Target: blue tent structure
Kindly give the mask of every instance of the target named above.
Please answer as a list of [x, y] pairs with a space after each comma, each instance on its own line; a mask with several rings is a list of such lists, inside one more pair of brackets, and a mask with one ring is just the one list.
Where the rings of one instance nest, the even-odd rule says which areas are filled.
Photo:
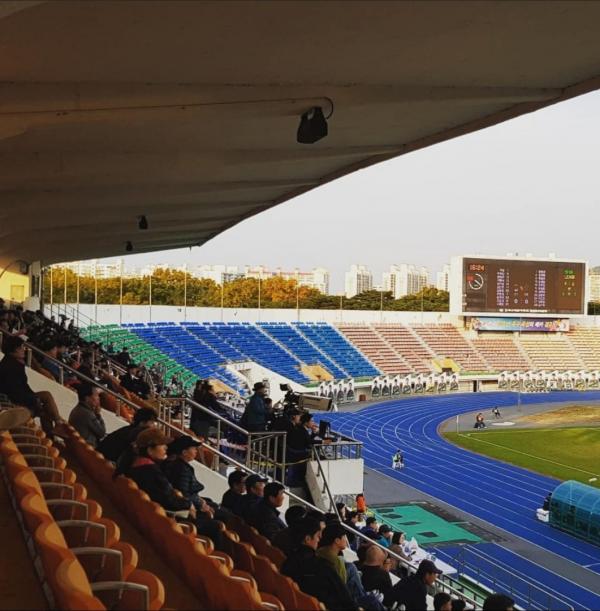
[[554, 491], [551, 500], [549, 522], [552, 526], [586, 540], [586, 541], [600, 545], [600, 489], [572, 480], [561, 483]]

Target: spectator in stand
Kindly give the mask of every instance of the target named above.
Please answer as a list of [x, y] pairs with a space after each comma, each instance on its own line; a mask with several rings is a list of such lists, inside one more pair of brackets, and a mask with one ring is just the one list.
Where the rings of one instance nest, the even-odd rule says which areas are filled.
[[[379, 591], [383, 596], [383, 605], [391, 607], [394, 601], [393, 594], [393, 584], [389, 572], [385, 570], [384, 565], [387, 556], [386, 552], [377, 546], [371, 544], [366, 549], [365, 559], [360, 568], [362, 575], [361, 579], [364, 589], [368, 592]], [[412, 611], [412, 607], [408, 608]]]
[[338, 522], [327, 525], [322, 534], [320, 544], [316, 554], [330, 565], [338, 575], [344, 584], [346, 584], [348, 575], [345, 564], [341, 556], [343, 550], [348, 547], [348, 542], [346, 536], [346, 532], [343, 526]]
[[341, 521], [345, 523], [347, 518], [347, 508], [346, 504], [342, 502], [338, 502], [337, 504], [336, 502], [336, 509]]
[[284, 562], [280, 571], [294, 580], [302, 591], [317, 598], [329, 610], [351, 610], [357, 608], [346, 586], [329, 563], [315, 554], [321, 538], [321, 529], [318, 521], [310, 518], [301, 519], [294, 527], [295, 547], [293, 552]]
[[379, 525], [376, 518], [370, 515], [366, 520], [365, 525], [360, 532], [373, 540], [377, 540], [379, 542], [380, 537], [379, 532]]
[[[346, 511], [346, 517], [345, 522], [347, 526], [358, 532], [359, 530], [356, 524], [358, 520], [358, 513], [355, 511]], [[354, 551], [356, 551], [358, 547], [358, 538], [351, 531], [347, 531], [347, 536], [350, 548]]]
[[130, 362], [127, 366], [127, 373], [122, 377], [121, 382], [122, 387], [143, 399], [148, 399], [150, 393], [150, 389], [147, 383], [142, 380], [139, 376], [139, 365]]
[[431, 560], [424, 559], [420, 563], [416, 573], [409, 576], [403, 579], [394, 586], [393, 601], [413, 611], [427, 611], [427, 600], [426, 600], [428, 589], [433, 586], [437, 578], [442, 572]]
[[452, 611], [465, 611], [466, 607], [466, 603], [464, 600], [460, 599], [452, 599], [451, 606]]
[[49, 436], [68, 434], [64, 420], [60, 415], [55, 401], [51, 393], [47, 391], [35, 392], [29, 387], [25, 366], [25, 350], [24, 341], [18, 336], [5, 336], [3, 344], [4, 357], [0, 363], [0, 393], [6, 394], [14, 404], [28, 408], [33, 416], [39, 416], [43, 430]]
[[189, 463], [197, 458], [198, 452], [198, 448], [201, 444], [190, 436], [182, 435], [170, 443], [168, 447], [167, 454], [173, 458], [170, 460], [165, 460], [161, 465], [171, 485], [193, 504], [198, 512], [204, 511], [206, 504], [198, 495], [204, 489], [204, 485], [197, 480], [193, 466]]
[[264, 399], [266, 395], [267, 391], [265, 384], [261, 382], [256, 382], [253, 387], [254, 393], [250, 398], [242, 419], [242, 426], [246, 427], [248, 431], [255, 432], [265, 431], [268, 418], [268, 414]]
[[386, 548], [390, 548], [393, 535], [394, 534], [391, 528], [387, 524], [382, 524], [378, 530], [380, 537], [377, 541]]
[[452, 611], [452, 599], [450, 595], [444, 592], [436, 593], [433, 599], [433, 603], [434, 611]]
[[114, 478], [124, 474], [136, 482], [140, 489], [147, 493], [152, 500], [162, 506], [165, 510], [174, 512], [187, 511], [189, 519], [194, 522], [198, 532], [211, 537], [216, 548], [222, 548], [222, 536], [218, 522], [198, 515], [197, 511], [193, 503], [185, 496], [176, 494], [175, 490], [165, 475], [160, 465], [166, 459], [168, 438], [163, 435], [158, 429], [150, 428], [140, 433], [135, 442], [135, 453], [125, 461], [120, 461], [114, 474]]
[[246, 522], [250, 522], [254, 505], [258, 503], [263, 498], [265, 485], [268, 480], [257, 475], [251, 474], [246, 480], [246, 494], [243, 498], [242, 511], [242, 516]]
[[513, 599], [506, 595], [498, 593], [490, 595], [486, 598], [482, 607], [483, 611], [513, 611], [515, 603]]
[[[393, 533], [390, 546], [389, 547], [390, 551], [407, 561], [411, 560], [404, 551], [405, 535], [401, 530]], [[406, 570], [403, 565], [401, 565], [399, 561], [393, 557], [391, 557], [392, 561], [391, 571], [400, 576], [406, 576]]]
[[77, 391], [79, 403], [72, 410], [69, 417], [69, 422], [87, 443], [96, 448], [100, 442], [106, 435], [106, 426], [101, 414], [101, 408], [99, 392], [98, 388], [87, 383], [83, 383], [78, 386]]
[[123, 346], [120, 352], [115, 356], [115, 360], [119, 362], [123, 367], [127, 367], [131, 361], [131, 357], [128, 351], [128, 350], [127, 346]]
[[106, 436], [98, 446], [97, 449], [108, 460], [116, 463], [121, 455], [128, 450], [141, 432], [156, 425], [157, 419], [157, 414], [152, 408], [140, 408], [135, 413], [131, 424], [120, 428]]
[[57, 382], [60, 380], [60, 368], [58, 364], [53, 361], [58, 359], [58, 345], [57, 341], [51, 338], [47, 338], [41, 347], [45, 355], [51, 358], [43, 358], [41, 361], [41, 367], [50, 373]]
[[292, 505], [287, 510], [285, 514], [285, 521], [288, 526], [284, 529], [279, 531], [274, 537], [271, 542], [274, 546], [279, 548], [288, 557], [292, 552], [294, 547], [293, 538], [293, 528], [298, 522], [306, 517], [307, 513], [303, 505]]
[[280, 518], [279, 508], [285, 501], [284, 486], [276, 482], [270, 482], [264, 486], [264, 491], [263, 498], [253, 505], [249, 519], [249, 523], [256, 528], [261, 535], [272, 541], [276, 534], [286, 528], [285, 524]]
[[242, 517], [243, 513], [244, 497], [246, 490], [246, 486], [247, 474], [240, 470], [233, 470], [228, 477], [228, 482], [229, 488], [222, 497], [221, 506], [237, 516]]
[[289, 474], [289, 486], [304, 486], [306, 477], [307, 461], [310, 456], [314, 435], [314, 422], [310, 413], [305, 412], [300, 415], [298, 423], [294, 425], [288, 434], [286, 440], [287, 454], [290, 465]]
[[[197, 403], [221, 416], [223, 411], [218, 401], [212, 385], [207, 381], [197, 380], [193, 395], [193, 400]], [[206, 439], [211, 431], [211, 429], [216, 430], [216, 419], [212, 417], [207, 413], [202, 410], [196, 408], [192, 408], [190, 427], [196, 435]]]

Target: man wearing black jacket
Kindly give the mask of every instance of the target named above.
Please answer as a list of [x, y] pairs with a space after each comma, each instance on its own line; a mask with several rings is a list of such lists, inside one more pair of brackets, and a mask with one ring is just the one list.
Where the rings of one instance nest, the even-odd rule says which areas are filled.
[[321, 536], [320, 522], [311, 518], [304, 518], [296, 523], [294, 527], [294, 535], [296, 542], [295, 550], [284, 562], [280, 571], [294, 580], [302, 591], [317, 598], [321, 602], [331, 611], [342, 610], [356, 610], [357, 608], [346, 586], [339, 576], [327, 561], [315, 555]]
[[154, 426], [157, 420], [157, 414], [152, 408], [140, 408], [135, 413], [131, 424], [120, 428], [106, 436], [99, 444], [96, 449], [108, 460], [116, 463], [125, 450], [129, 449], [131, 445], [136, 439], [139, 433], [146, 429]]
[[278, 509], [284, 503], [284, 486], [276, 482], [271, 482], [266, 485], [264, 489], [264, 497], [254, 506], [249, 523], [256, 528], [261, 535], [272, 541], [277, 533], [285, 529], [286, 525], [279, 517], [280, 513]]
[[437, 568], [431, 560], [424, 559], [420, 563], [416, 573], [405, 578], [395, 585], [393, 589], [393, 599], [400, 605], [404, 604], [407, 611], [427, 611], [427, 602], [426, 598], [428, 588], [434, 585], [438, 575], [442, 574], [441, 570]]

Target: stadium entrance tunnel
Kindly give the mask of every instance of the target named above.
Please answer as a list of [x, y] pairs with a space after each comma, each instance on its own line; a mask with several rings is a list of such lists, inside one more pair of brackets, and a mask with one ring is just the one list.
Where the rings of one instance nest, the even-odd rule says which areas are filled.
[[572, 480], [561, 483], [551, 495], [549, 525], [600, 546], [600, 489]]

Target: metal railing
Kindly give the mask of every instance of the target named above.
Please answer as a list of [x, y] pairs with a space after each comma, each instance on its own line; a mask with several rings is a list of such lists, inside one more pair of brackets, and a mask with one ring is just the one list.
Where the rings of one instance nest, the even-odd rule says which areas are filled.
[[[201, 445], [215, 455], [214, 468], [218, 467], [220, 461], [251, 474], [265, 475], [265, 461], [271, 466], [270, 471], [276, 475], [280, 473], [285, 473], [285, 457], [283, 462], [276, 461], [268, 454], [260, 433], [255, 433], [248, 431], [206, 408], [189, 399], [177, 399], [189, 404], [192, 408], [199, 409], [212, 417], [219, 423], [216, 428], [227, 427], [247, 435], [249, 440], [245, 455], [245, 462], [240, 461], [220, 449], [220, 444], [215, 446], [202, 440]], [[27, 355], [27, 360], [30, 365], [32, 353], [41, 354], [62, 369], [61, 379], [64, 379], [64, 371], [68, 371], [82, 380], [99, 388], [119, 401], [130, 407], [135, 411], [140, 407], [109, 388], [104, 387], [96, 381], [82, 374], [75, 369], [47, 355], [33, 345], [26, 343]], [[479, 603], [476, 599], [464, 594], [464, 587], [447, 576], [442, 576], [438, 590], [447, 592], [463, 600], [477, 608]], [[395, 558], [410, 574], [416, 572], [416, 568], [405, 559], [386, 548], [362, 533], [341, 522], [344, 528], [353, 535], [371, 544], [379, 547], [389, 555]], [[165, 412], [163, 407], [163, 413], [159, 415], [158, 426], [166, 433], [175, 433], [179, 435], [185, 432], [182, 427], [182, 419], [185, 415], [177, 419], [170, 410]], [[285, 493], [297, 503], [304, 505], [309, 510], [322, 511], [317, 507], [286, 488]], [[325, 488], [328, 494], [333, 511], [340, 517], [327, 482]], [[252, 461], [247, 458], [254, 453], [258, 456], [260, 469], [256, 469]], [[316, 458], [322, 477], [326, 481], [320, 460], [318, 456]], [[258, 439], [258, 448], [253, 450], [253, 445]], [[2, 340], [2, 332], [0, 332], [0, 343]]]
[[574, 611], [573, 606], [560, 597], [524, 577], [519, 573], [513, 571], [511, 567], [502, 566], [491, 557], [471, 546], [462, 546], [457, 555], [453, 556], [450, 560], [462, 574], [484, 586], [490, 587], [495, 591], [505, 592], [515, 599], [524, 601], [526, 609], [537, 610], [568, 611]]

